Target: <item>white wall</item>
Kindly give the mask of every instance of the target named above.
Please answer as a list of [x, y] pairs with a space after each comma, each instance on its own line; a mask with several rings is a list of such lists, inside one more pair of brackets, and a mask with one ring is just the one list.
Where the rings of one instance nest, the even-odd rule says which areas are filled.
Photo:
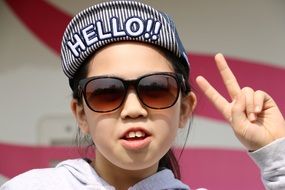
[[[67, 80], [61, 70], [59, 57], [38, 40], [14, 15], [4, 2], [0, 0], [0, 55], [1, 59], [0, 66], [0, 84], [1, 88], [0, 109], [0, 141], [9, 143], [30, 144], [38, 144], [38, 124], [47, 117], [54, 115], [65, 117], [71, 114], [69, 108], [70, 93]], [[285, 21], [285, 1], [279, 0], [270, 1], [266, 0], [237, 1], [213, 0], [188, 1], [184, 0], [179, 1], [161, 0], [152, 1], [148, 0], [147, 3], [167, 12], [173, 17], [176, 22], [178, 30], [186, 47], [190, 52], [210, 54], [222, 52], [229, 56], [265, 62], [285, 68]], [[197, 117], [192, 127], [194, 131], [191, 144], [203, 146], [211, 145], [240, 147], [238, 142], [232, 138], [233, 136], [226, 124], [203, 118]], [[48, 0], [53, 4], [71, 15], [95, 2], [90, 0], [70, 1]], [[219, 131], [216, 136], [210, 135], [201, 139], [202, 134], [212, 134]], [[221, 136], [229, 138], [221, 140]]]

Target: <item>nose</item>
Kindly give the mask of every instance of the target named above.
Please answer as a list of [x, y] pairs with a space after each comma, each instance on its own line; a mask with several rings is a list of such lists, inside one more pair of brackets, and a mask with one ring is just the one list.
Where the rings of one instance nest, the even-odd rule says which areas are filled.
[[134, 89], [129, 89], [126, 95], [125, 101], [124, 102], [122, 106], [121, 117], [121, 118], [125, 119], [129, 118], [133, 118], [146, 117], [148, 113], [146, 109], [142, 104], [139, 99]]

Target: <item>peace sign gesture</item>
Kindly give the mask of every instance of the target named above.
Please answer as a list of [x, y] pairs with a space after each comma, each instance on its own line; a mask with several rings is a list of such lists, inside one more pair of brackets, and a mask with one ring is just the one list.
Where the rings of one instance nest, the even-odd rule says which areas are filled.
[[256, 150], [266, 145], [279, 138], [285, 137], [285, 121], [279, 109], [274, 101], [266, 92], [258, 90], [256, 91], [249, 87], [245, 87], [241, 89], [234, 75], [228, 66], [226, 61], [222, 54], [216, 54], [215, 59], [219, 71], [228, 92], [231, 98], [230, 102], [223, 97], [204, 77], [198, 76], [196, 79], [197, 84], [208, 98], [223, 115], [230, 124], [233, 129], [235, 134], [242, 144], [249, 150]]

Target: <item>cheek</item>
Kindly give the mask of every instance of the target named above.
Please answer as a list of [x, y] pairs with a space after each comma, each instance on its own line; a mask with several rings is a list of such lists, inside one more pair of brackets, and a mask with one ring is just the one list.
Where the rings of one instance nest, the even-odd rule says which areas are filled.
[[155, 123], [155, 127], [159, 130], [157, 134], [158, 135], [164, 140], [170, 143], [175, 139], [177, 131], [179, 127], [180, 115], [180, 105], [178, 101], [173, 107], [166, 109], [163, 111], [163, 115], [160, 116], [160, 119], [158, 119], [156, 125]]
[[96, 144], [97, 141], [100, 142], [107, 139], [105, 138], [107, 137], [111, 137], [115, 135], [115, 131], [114, 128], [116, 125], [117, 119], [114, 113], [110, 114], [107, 114], [97, 113], [90, 110], [86, 111], [86, 118], [89, 131], [94, 143]]
[[116, 131], [116, 123], [115, 119], [109, 118], [100, 119], [98, 118], [94, 118], [89, 122], [90, 130], [90, 134], [92, 138], [93, 143], [95, 144], [96, 150], [97, 151], [98, 151], [102, 154], [107, 158], [110, 158], [110, 156], [113, 156], [113, 153], [116, 152], [114, 147], [116, 147], [116, 138], [117, 140]]
[[170, 115], [169, 126], [169, 133], [170, 133], [169, 135], [172, 140], [174, 140], [176, 136], [177, 131], [179, 127], [180, 115], [180, 108], [179, 104], [176, 104], [171, 111]]
[[180, 116], [181, 108], [180, 103], [181, 105], [180, 98], [178, 98], [178, 99], [175, 105], [174, 105], [170, 108], [168, 109], [167, 116], [169, 119], [168, 123], [169, 121], [170, 126], [171, 126], [173, 127], [170, 127], [175, 129], [179, 127]]
[[180, 124], [181, 108], [181, 99], [179, 96], [179, 98], [174, 106], [172, 107], [170, 115], [170, 123], [172, 135], [173, 140], [175, 139], [177, 131], [179, 128]]

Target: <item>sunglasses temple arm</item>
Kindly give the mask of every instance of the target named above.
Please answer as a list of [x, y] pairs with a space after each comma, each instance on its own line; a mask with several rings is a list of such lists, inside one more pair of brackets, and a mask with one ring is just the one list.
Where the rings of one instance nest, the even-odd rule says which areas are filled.
[[78, 95], [77, 93], [78, 97], [81, 97], [83, 92], [83, 90], [81, 86], [82, 85], [78, 85]]
[[183, 92], [184, 93], [186, 94], [191, 91], [191, 89], [189, 85], [185, 80], [182, 74], [181, 76], [180, 74], [181, 84], [182, 82], [181, 89]]

